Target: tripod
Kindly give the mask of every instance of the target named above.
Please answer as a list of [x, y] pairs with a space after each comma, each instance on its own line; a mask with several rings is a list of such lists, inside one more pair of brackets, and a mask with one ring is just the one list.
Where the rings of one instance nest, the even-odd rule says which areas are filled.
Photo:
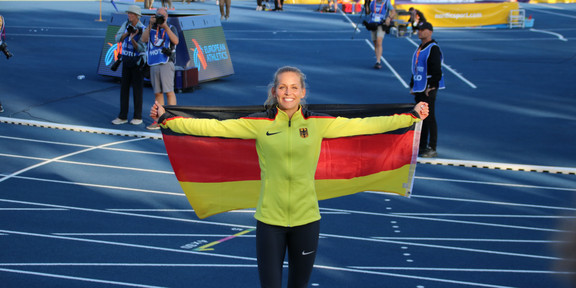
[[365, 7], [362, 7], [361, 12], [361, 13], [358, 18], [357, 22], [354, 28], [353, 34], [351, 38], [353, 40], [355, 35], [359, 29], [358, 28], [359, 25], [361, 20], [363, 19], [363, 15], [366, 16], [365, 9], [366, 11]]

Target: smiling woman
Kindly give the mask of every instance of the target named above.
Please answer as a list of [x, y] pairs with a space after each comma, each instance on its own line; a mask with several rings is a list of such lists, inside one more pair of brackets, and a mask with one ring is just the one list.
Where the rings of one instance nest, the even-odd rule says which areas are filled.
[[[262, 287], [281, 287], [283, 263], [286, 251], [288, 251], [289, 273], [288, 287], [307, 287], [315, 260], [320, 230], [320, 214], [315, 180], [323, 140], [329, 138], [346, 138], [351, 136], [374, 135], [412, 126], [428, 115], [428, 104], [419, 102], [410, 113], [360, 118], [335, 117], [327, 114], [309, 111], [303, 104], [306, 94], [306, 77], [298, 68], [286, 66], [277, 70], [273, 81], [269, 86], [265, 112], [257, 112], [242, 118], [223, 120], [179, 117], [168, 112], [157, 102], [151, 109], [150, 116], [159, 122], [162, 128], [176, 133], [200, 136], [245, 139], [254, 139], [260, 170], [260, 191], [255, 216], [257, 223], [256, 237], [258, 268]], [[376, 161], [371, 158], [366, 161]]]
[[271, 108], [277, 105], [282, 110], [287, 113], [291, 117], [297, 111], [299, 106], [305, 104], [304, 100], [306, 93], [306, 76], [298, 68], [286, 66], [287, 67], [280, 68], [276, 73], [274, 77], [274, 82], [269, 85], [268, 98], [265, 104], [266, 108]]

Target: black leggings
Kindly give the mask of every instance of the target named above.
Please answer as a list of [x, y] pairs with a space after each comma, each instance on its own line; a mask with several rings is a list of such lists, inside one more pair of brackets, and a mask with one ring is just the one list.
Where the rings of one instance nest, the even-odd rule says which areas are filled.
[[278, 288], [282, 287], [282, 271], [285, 254], [287, 249], [289, 267], [288, 288], [303, 288], [307, 287], [311, 274], [315, 259], [318, 246], [320, 223], [316, 221], [305, 225], [293, 227], [286, 227], [270, 225], [258, 221], [256, 236], [257, 249], [258, 269], [262, 288]]

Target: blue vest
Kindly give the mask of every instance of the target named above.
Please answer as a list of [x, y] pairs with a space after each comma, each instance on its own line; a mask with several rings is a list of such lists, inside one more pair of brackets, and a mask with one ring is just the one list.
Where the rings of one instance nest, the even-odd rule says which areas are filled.
[[[122, 43], [122, 57], [125, 61], [127, 57], [139, 58], [141, 53], [139, 52], [137, 47], [134, 47], [134, 46], [131, 40], [129, 39], [130, 37], [129, 36], [125, 38], [124, 39]], [[135, 42], [139, 42], [141, 37], [142, 33], [140, 33], [134, 37]], [[143, 30], [146, 27], [140, 22], [138, 22], [136, 28], [139, 28]], [[125, 23], [125, 27], [129, 27], [127, 26], [131, 23], [127, 23], [129, 22]], [[125, 32], [127, 32], [127, 29], [125, 29]]]
[[370, 16], [370, 19], [369, 23], [383, 23], [388, 15], [389, 9], [389, 0], [383, 0], [383, 2], [379, 3], [375, 0], [370, 4], [370, 9], [372, 12]]
[[[171, 43], [167, 33], [164, 29], [160, 28], [160, 30], [152, 29], [150, 31], [150, 37], [147, 46], [147, 62], [149, 66], [164, 64], [170, 61], [170, 57], [161, 52], [163, 48], [171, 49], [170, 48]], [[171, 24], [169, 28], [172, 28]]]
[[[432, 47], [438, 45], [436, 43], [432, 43], [422, 50], [418, 50], [413, 54], [412, 63], [413, 84], [412, 92], [424, 92], [426, 89], [428, 84], [427, 81], [431, 76], [427, 74], [427, 61], [429, 57], [430, 53]], [[443, 75], [440, 80], [438, 89], [445, 89], [444, 79]], [[443, 56], [441, 56], [441, 62], [443, 62]]]

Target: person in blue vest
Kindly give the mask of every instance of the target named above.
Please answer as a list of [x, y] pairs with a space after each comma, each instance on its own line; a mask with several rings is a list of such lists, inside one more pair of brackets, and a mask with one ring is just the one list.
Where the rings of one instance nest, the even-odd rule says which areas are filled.
[[122, 67], [120, 97], [120, 112], [117, 118], [111, 122], [116, 125], [123, 124], [128, 122], [128, 116], [130, 92], [132, 86], [134, 108], [133, 117], [129, 124], [138, 125], [142, 124], [143, 88], [143, 73], [140, 68], [141, 61], [145, 61], [142, 56], [145, 51], [144, 45], [141, 41], [142, 32], [145, 27], [140, 21], [141, 13], [140, 7], [132, 4], [126, 11], [128, 20], [122, 24], [117, 33], [115, 39], [117, 43], [121, 43], [121, 55]]
[[369, 20], [364, 24], [371, 33], [371, 38], [374, 45], [376, 60], [374, 67], [376, 69], [381, 69], [381, 58], [383, 50], [382, 44], [385, 34], [389, 32], [390, 26], [395, 15], [395, 10], [390, 0], [375, 0], [371, 2], [367, 2], [365, 6], [367, 15], [369, 15]]
[[437, 157], [437, 123], [435, 115], [435, 103], [438, 90], [445, 88], [444, 79], [442, 69], [443, 57], [442, 52], [437, 43], [432, 37], [433, 31], [432, 23], [424, 22], [418, 26], [418, 36], [421, 41], [421, 43], [413, 55], [412, 60], [412, 75], [410, 83], [410, 93], [415, 96], [415, 103], [424, 102], [428, 103], [429, 111], [429, 115], [423, 122], [421, 133], [419, 156], [427, 158]]
[[[179, 42], [179, 37], [176, 27], [168, 24], [168, 14], [166, 8], [162, 7], [157, 10], [155, 15], [151, 17], [148, 27], [144, 31], [142, 37], [142, 42], [147, 43], [147, 62], [150, 67], [150, 79], [155, 95], [155, 100], [164, 106], [164, 92], [166, 95], [168, 105], [177, 105], [176, 96], [174, 90], [175, 63], [176, 55], [176, 46]], [[161, 129], [156, 122], [155, 122], [145, 128], [152, 130]]]

